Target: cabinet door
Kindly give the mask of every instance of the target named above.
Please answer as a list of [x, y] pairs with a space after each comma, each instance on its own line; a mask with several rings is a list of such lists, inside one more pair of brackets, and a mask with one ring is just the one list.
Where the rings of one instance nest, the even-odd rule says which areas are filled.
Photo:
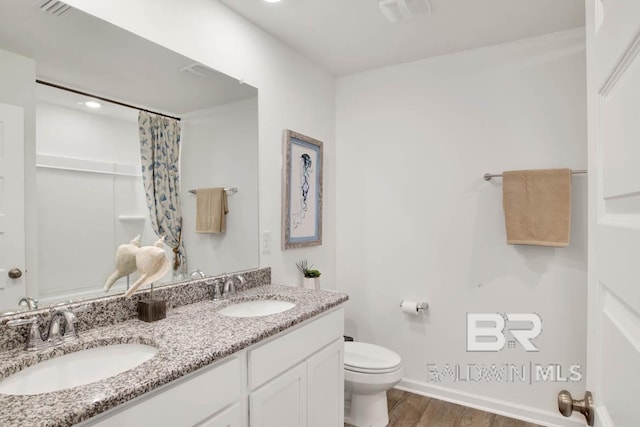
[[240, 427], [242, 418], [241, 413], [240, 405], [237, 404], [219, 414], [218, 414], [198, 425], [197, 427]]
[[302, 363], [290, 369], [250, 394], [250, 427], [306, 427], [307, 386], [306, 381], [306, 364]]
[[308, 421], [308, 427], [342, 427], [344, 423], [344, 369], [343, 365], [344, 349], [343, 339], [339, 339], [312, 356], [307, 361]]

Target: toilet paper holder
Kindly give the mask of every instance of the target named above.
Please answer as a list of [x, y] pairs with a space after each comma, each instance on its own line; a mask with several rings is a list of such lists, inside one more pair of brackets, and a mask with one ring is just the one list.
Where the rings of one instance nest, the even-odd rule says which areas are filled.
[[[418, 302], [416, 307], [418, 311], [419, 310], [425, 310], [429, 308], [429, 304], [426, 302]], [[400, 304], [401, 309], [403, 304], [405, 301], [405, 300], [402, 300]]]

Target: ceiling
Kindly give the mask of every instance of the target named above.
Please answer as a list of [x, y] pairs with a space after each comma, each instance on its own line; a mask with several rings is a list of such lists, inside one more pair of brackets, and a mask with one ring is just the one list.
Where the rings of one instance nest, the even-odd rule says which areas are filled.
[[344, 75], [371, 69], [535, 36], [584, 26], [584, 0], [431, 0], [432, 14], [419, 15], [412, 20], [389, 23], [379, 9], [379, 0], [283, 0], [275, 5], [261, 0], [219, 0], [334, 75]]
[[241, 84], [235, 79], [205, 67], [205, 77], [179, 71], [184, 67], [194, 64], [194, 61], [115, 26], [72, 8], [59, 17], [41, 11], [37, 6], [38, 0], [1, 0], [0, 27], [0, 48], [36, 59], [36, 74], [39, 79], [61, 84], [79, 90], [173, 115], [179, 115], [257, 96], [256, 88]]

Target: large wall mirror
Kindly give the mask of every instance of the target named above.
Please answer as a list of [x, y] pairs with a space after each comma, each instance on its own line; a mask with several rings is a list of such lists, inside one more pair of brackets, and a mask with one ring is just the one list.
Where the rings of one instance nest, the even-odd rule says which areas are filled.
[[[38, 80], [178, 118], [182, 129], [179, 166], [181, 182], [179, 193], [182, 211], [182, 239], [186, 252], [187, 266], [165, 276], [164, 283], [188, 279], [194, 270], [213, 275], [255, 268], [259, 265], [258, 223], [258, 106], [256, 89], [140, 37], [72, 8], [64, 11], [42, 8], [43, 1], [2, 0], [0, 23], [0, 125], [5, 119], [2, 107], [14, 105], [20, 98], [24, 112], [24, 167], [14, 164], [15, 170], [0, 170], [0, 184], [12, 173], [24, 175], [24, 197], [36, 212], [24, 211], [25, 235], [16, 237], [10, 225], [0, 224], [0, 280], [0, 312], [17, 311], [20, 297], [28, 296], [40, 300], [40, 306], [61, 301], [102, 296], [105, 281], [115, 268], [114, 259], [117, 248], [140, 235], [141, 245], [150, 245], [158, 239], [151, 224], [141, 170], [141, 155], [137, 109], [120, 105], [28, 80], [19, 72], [21, 64], [35, 64], [35, 76]], [[190, 189], [221, 187], [238, 191], [227, 191], [226, 231], [215, 234], [195, 233], [196, 197]], [[12, 220], [5, 206], [25, 203], [0, 187], [0, 215]], [[11, 268], [31, 266], [20, 279], [14, 280], [6, 277]], [[11, 256], [17, 251], [25, 251], [24, 265], [12, 265]], [[126, 290], [127, 278], [116, 281], [109, 294]], [[29, 111], [35, 111], [35, 120], [29, 120]], [[136, 279], [135, 273], [129, 278], [132, 284]]]

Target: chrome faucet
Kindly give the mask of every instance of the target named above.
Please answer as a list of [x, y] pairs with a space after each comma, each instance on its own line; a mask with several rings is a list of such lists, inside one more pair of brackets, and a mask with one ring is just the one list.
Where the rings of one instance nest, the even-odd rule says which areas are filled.
[[231, 297], [235, 296], [236, 292], [235, 285], [233, 278], [234, 277], [228, 277], [224, 283], [224, 286], [222, 295], [223, 299], [227, 299]]
[[[46, 336], [42, 334], [38, 326], [38, 318], [34, 317], [9, 321], [7, 325], [12, 327], [24, 325], [30, 325], [30, 327], [25, 346], [25, 350], [33, 351], [56, 346], [60, 344], [78, 339], [78, 334], [75, 325], [77, 321], [76, 313], [86, 310], [85, 306], [72, 309], [54, 306], [50, 310], [51, 314]], [[64, 333], [61, 327], [61, 321], [64, 321]]]
[[222, 283], [220, 279], [217, 279], [211, 283], [213, 286], [213, 301], [217, 301], [221, 299], [222, 297]]
[[239, 287], [240, 286], [246, 285], [246, 281], [242, 275], [237, 275], [233, 276], [228, 276], [225, 281], [222, 296], [225, 300], [236, 295], [236, 285], [233, 279], [237, 279]]
[[29, 311], [30, 310], [34, 310], [38, 309], [38, 301], [37, 299], [33, 299], [29, 297], [24, 297], [19, 301], [18, 306], [26, 305]]
[[[77, 320], [76, 312], [78, 313], [86, 310], [86, 305], [73, 310], [66, 308], [54, 308], [50, 325], [48, 339], [50, 340], [58, 338], [65, 342], [72, 341], [78, 339], [79, 337], [76, 326]], [[64, 333], [61, 333], [60, 328], [60, 322], [64, 319]]]

